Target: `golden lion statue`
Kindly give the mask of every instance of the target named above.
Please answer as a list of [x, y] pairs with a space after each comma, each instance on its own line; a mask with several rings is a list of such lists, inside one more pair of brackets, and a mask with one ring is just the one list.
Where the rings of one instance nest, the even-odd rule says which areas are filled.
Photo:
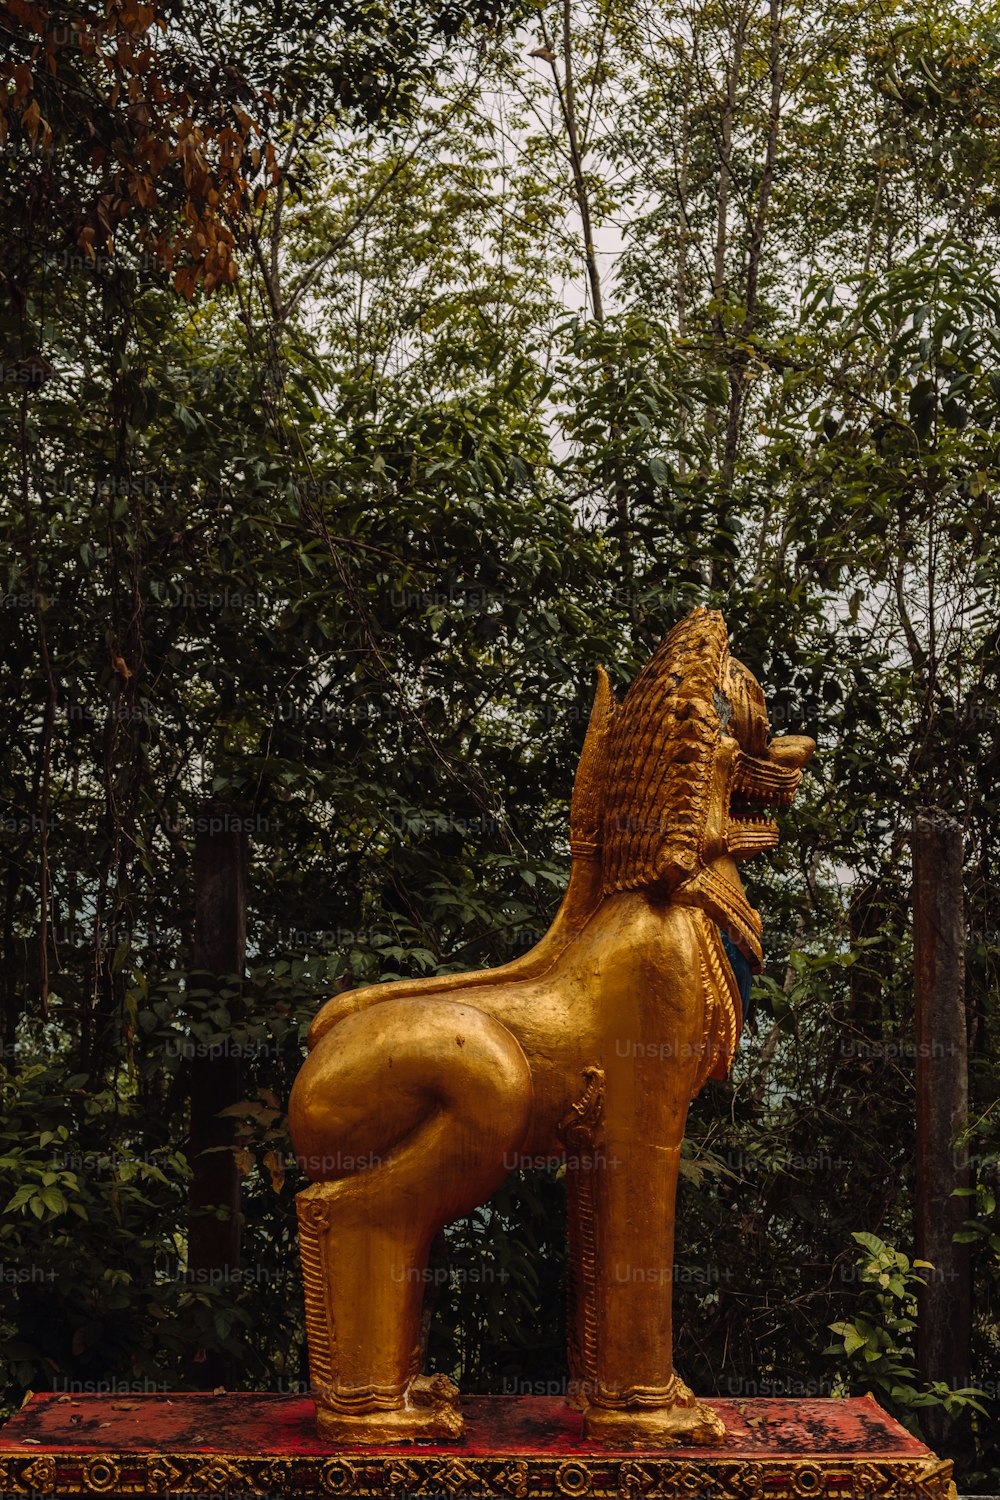
[[463, 1431], [457, 1390], [446, 1377], [421, 1375], [421, 1312], [431, 1240], [441, 1227], [486, 1201], [521, 1158], [559, 1154], [567, 1160], [570, 1280], [569, 1374], [587, 1437], [606, 1443], [717, 1442], [724, 1432], [718, 1414], [697, 1401], [673, 1370], [671, 1308], [675, 1200], [681, 1144], [690, 1101], [709, 1077], [726, 1077], [742, 1023], [738, 968], [761, 968], [760, 919], [746, 898], [735, 862], [775, 845], [780, 834], [764, 810], [789, 805], [815, 743], [803, 736], [770, 737], [763, 694], [753, 675], [730, 655], [721, 614], [697, 609], [671, 632], [617, 706], [602, 668], [572, 796], [570, 883], [550, 930], [532, 951], [501, 968], [372, 986], [337, 996], [322, 1006], [309, 1031], [310, 1052], [291, 1091], [290, 1126], [296, 1153], [313, 1183], [297, 1197], [310, 1363], [320, 1434], [341, 1443], [457, 1439]]

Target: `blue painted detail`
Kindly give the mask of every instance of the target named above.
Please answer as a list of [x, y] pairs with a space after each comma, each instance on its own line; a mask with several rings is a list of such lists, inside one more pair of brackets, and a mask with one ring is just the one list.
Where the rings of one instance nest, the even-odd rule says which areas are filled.
[[720, 929], [722, 943], [736, 978], [741, 1000], [744, 1024], [752, 1019], [754, 1008], [751, 991], [752, 981], [752, 969], [749, 961], [734, 942], [727, 931]]

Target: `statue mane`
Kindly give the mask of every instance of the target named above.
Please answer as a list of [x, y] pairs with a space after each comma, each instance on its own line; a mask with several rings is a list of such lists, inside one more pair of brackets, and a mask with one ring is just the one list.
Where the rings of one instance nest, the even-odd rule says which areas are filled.
[[767, 732], [762, 693], [751, 675], [730, 657], [726, 627], [720, 611], [697, 609], [673, 628], [616, 705], [605, 671], [599, 667], [597, 692], [575, 782], [571, 807], [571, 854], [576, 858], [600, 860], [602, 895], [643, 889], [680, 903], [699, 906], [722, 927], [735, 932], [759, 969], [761, 920], [739, 889], [719, 879], [705, 857], [711, 820], [727, 813], [740, 749], [726, 730], [734, 714], [733, 690], [736, 686], [764, 721], [759, 751], [764, 752]]

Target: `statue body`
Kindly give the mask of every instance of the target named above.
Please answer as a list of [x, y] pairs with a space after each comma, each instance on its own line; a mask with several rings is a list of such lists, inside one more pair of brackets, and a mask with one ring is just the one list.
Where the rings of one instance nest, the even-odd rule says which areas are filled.
[[313, 1182], [298, 1199], [311, 1371], [321, 1434], [345, 1443], [460, 1437], [461, 1416], [450, 1380], [421, 1375], [421, 1313], [431, 1241], [441, 1226], [482, 1204], [513, 1169], [559, 1155], [567, 1164], [569, 1228], [569, 1393], [583, 1409], [585, 1434], [608, 1443], [720, 1440], [723, 1424], [682, 1383], [673, 1370], [671, 1320], [675, 1194], [688, 1104], [709, 1076], [726, 1076], [741, 1024], [739, 983], [722, 941], [723, 930], [751, 965], [760, 966], [760, 921], [746, 900], [735, 861], [777, 841], [777, 830], [761, 809], [790, 801], [813, 742], [796, 736], [769, 742], [762, 694], [752, 675], [729, 657], [722, 616], [702, 609], [675, 628], [618, 706], [602, 673], [572, 797], [570, 882], [553, 926], [532, 952], [499, 969], [375, 986], [337, 996], [323, 1007], [310, 1029], [310, 1053], [292, 1089], [290, 1122], [296, 1154]]

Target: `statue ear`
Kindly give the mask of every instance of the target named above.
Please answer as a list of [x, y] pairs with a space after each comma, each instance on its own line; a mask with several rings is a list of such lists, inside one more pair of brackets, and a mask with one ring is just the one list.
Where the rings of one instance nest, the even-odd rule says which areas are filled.
[[603, 666], [598, 665], [595, 693], [586, 735], [575, 777], [570, 810], [570, 832], [571, 852], [592, 855], [600, 849], [603, 808], [607, 768], [609, 731], [617, 706], [608, 676]]

